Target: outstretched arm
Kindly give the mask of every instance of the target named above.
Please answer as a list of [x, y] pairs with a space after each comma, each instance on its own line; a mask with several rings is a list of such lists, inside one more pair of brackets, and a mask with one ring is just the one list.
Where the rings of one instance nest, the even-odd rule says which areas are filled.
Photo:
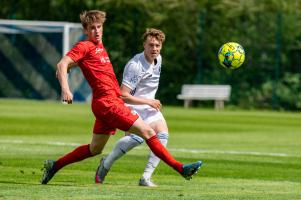
[[149, 99], [138, 97], [134, 97], [136, 96], [131, 95], [131, 89], [123, 84], [121, 86], [121, 92], [122, 96], [121, 97], [125, 102], [129, 104], [140, 105], [146, 104], [156, 109], [156, 110], [160, 110], [162, 105], [161, 104], [159, 100], [155, 99]]
[[57, 65], [57, 77], [60, 83], [61, 89], [61, 100], [66, 103], [71, 104], [73, 99], [73, 95], [70, 90], [68, 82], [67, 73], [69, 66], [70, 66], [74, 65], [74, 61], [69, 57], [68, 56], [64, 56], [59, 62]]

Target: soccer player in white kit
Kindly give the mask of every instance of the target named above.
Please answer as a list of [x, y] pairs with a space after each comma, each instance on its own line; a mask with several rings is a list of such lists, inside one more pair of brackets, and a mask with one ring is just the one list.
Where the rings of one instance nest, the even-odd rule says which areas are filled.
[[[155, 99], [155, 95], [158, 89], [161, 69], [162, 58], [160, 52], [166, 35], [160, 30], [151, 28], [146, 30], [142, 38], [143, 40], [144, 52], [137, 54], [129, 61], [125, 67], [123, 77], [121, 88], [122, 97], [129, 107], [141, 116], [141, 118], [154, 129], [160, 142], [165, 146], [167, 145], [168, 137], [168, 128], [165, 120], [161, 112], [160, 113], [161, 104], [159, 100]], [[100, 176], [101, 182], [103, 182], [108, 172], [115, 161], [124, 155], [133, 148], [142, 144], [144, 140], [138, 136], [130, 133], [126, 133], [126, 136], [120, 139], [116, 144], [112, 152], [107, 156], [102, 159], [98, 172]], [[139, 181], [139, 185], [142, 186], [156, 187], [157, 185], [152, 182], [151, 178], [152, 174], [161, 160], [151, 152], [143, 174]]]

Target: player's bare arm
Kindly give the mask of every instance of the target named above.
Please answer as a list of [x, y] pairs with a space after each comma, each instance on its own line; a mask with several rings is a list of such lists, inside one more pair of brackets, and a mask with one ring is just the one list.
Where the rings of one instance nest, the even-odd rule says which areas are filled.
[[146, 104], [156, 109], [156, 110], [160, 110], [162, 106], [160, 101], [156, 99], [148, 99], [140, 97], [136, 97], [130, 94], [132, 90], [128, 87], [122, 84], [121, 87], [121, 92], [122, 96], [121, 97], [126, 103], [136, 105], [141, 105]]
[[74, 65], [74, 61], [69, 57], [68, 56], [64, 56], [59, 62], [57, 65], [57, 77], [61, 86], [61, 100], [64, 102], [68, 102], [66, 103], [71, 104], [73, 99], [73, 95], [71, 92], [69, 87], [67, 75], [68, 69], [69, 66], [73, 66]]
[[74, 63], [70, 63], [68, 66], [67, 71], [68, 74], [71, 70], [71, 69], [77, 67], [77, 63], [73, 62]]
[[[68, 65], [67, 73], [70, 73], [71, 69], [77, 67], [77, 63], [74, 62]], [[56, 70], [56, 78], [58, 78], [58, 70]]]

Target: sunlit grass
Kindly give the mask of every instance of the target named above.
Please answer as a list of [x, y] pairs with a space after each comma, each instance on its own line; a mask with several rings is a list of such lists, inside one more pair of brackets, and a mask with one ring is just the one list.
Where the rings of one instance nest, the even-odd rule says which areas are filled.
[[[148, 149], [145, 144], [131, 151], [114, 165], [107, 177], [104, 185], [94, 185], [94, 173], [101, 156], [94, 157], [75, 164], [67, 166], [58, 173], [48, 185], [40, 185], [41, 171], [44, 159], [55, 159], [72, 150], [79, 144], [85, 144], [90, 142], [94, 120], [89, 104], [75, 104], [66, 106], [56, 102], [13, 100], [0, 100], [0, 199], [146, 199], [204, 199], [208, 200], [215, 199], [301, 199], [301, 113], [276, 112], [264, 111], [218, 111], [195, 108], [187, 109], [176, 107], [164, 107], [163, 111], [169, 125], [170, 135], [168, 147], [173, 155], [179, 160], [185, 163], [202, 160], [204, 163], [199, 173], [190, 181], [185, 180], [165, 164], [161, 162], [153, 177], [154, 181], [158, 184], [159, 188], [151, 188], [139, 187], [137, 183], [143, 171], [147, 159]], [[111, 138], [102, 154], [108, 154], [117, 140], [124, 134], [120, 131]]]

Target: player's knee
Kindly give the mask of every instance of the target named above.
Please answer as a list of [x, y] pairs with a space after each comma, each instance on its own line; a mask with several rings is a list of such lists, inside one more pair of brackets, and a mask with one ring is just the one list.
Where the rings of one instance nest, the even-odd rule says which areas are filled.
[[147, 139], [152, 137], [157, 134], [155, 132], [151, 127], [146, 127], [143, 131], [143, 135], [145, 139]]
[[138, 119], [134, 124], [129, 131], [129, 132], [136, 133], [144, 139], [148, 139], [153, 136], [156, 135], [155, 131], [147, 124], [143, 121], [141, 120], [143, 119], [138, 118]]
[[90, 144], [90, 153], [94, 156], [102, 153], [102, 148], [98, 145], [96, 145]]

